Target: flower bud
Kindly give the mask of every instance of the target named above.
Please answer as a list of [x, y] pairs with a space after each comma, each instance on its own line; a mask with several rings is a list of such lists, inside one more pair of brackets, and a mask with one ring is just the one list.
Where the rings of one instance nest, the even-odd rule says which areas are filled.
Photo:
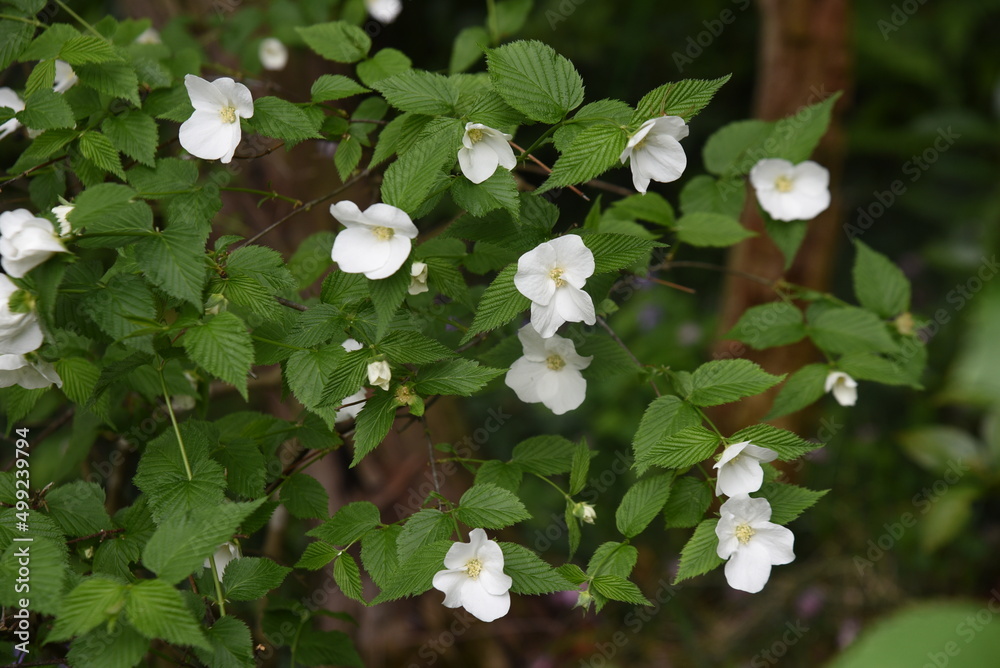
[[577, 502], [573, 509], [573, 515], [582, 521], [589, 524], [594, 524], [596, 517], [595, 507], [589, 503], [583, 502]]

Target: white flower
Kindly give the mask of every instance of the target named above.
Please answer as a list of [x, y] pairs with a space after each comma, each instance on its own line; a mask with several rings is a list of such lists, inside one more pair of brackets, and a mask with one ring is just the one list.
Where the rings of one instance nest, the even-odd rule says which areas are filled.
[[53, 207], [51, 210], [59, 223], [60, 227], [60, 236], [65, 237], [70, 235], [72, 231], [71, 225], [67, 218], [69, 214], [75, 207], [74, 205], [65, 204]]
[[150, 27], [145, 30], [135, 39], [135, 43], [139, 44], [148, 45], [161, 44], [162, 42], [160, 34], [155, 28]]
[[828, 375], [825, 382], [825, 392], [832, 392], [837, 402], [842, 406], [855, 406], [857, 399], [857, 381], [847, 374], [840, 371], [831, 371]]
[[[235, 559], [242, 558], [241, 550], [238, 546], [231, 542], [226, 542], [219, 546], [213, 556], [214, 557], [218, 580], [222, 582], [224, 572], [228, 564]], [[211, 569], [211, 561], [208, 559], [204, 559], [203, 568]]]
[[469, 181], [478, 184], [490, 178], [495, 172], [498, 165], [510, 170], [516, 166], [516, 160], [512, 148], [508, 142], [513, 136], [481, 124], [471, 122], [466, 124], [462, 147], [458, 152], [458, 158], [462, 172]]
[[594, 506], [585, 502], [578, 502], [573, 509], [573, 515], [585, 523], [594, 524], [596, 517], [596, 511]]
[[10, 298], [19, 288], [10, 280], [6, 274], [0, 274], [0, 354], [7, 355], [21, 355], [38, 349], [43, 341], [43, 335], [37, 319], [37, 315], [33, 312], [11, 312], [9, 302]]
[[[0, 107], [8, 108], [16, 112], [22, 111], [25, 107], [25, 103], [14, 90], [8, 87], [2, 87], [0, 90]], [[12, 118], [0, 125], [0, 140], [18, 129], [21, 124], [16, 118]]]
[[68, 252], [55, 233], [53, 224], [49, 220], [35, 216], [25, 209], [19, 209], [0, 213], [0, 263], [6, 273], [15, 278], [20, 278], [47, 260], [55, 253]]
[[285, 68], [288, 60], [288, 48], [279, 40], [269, 36], [261, 41], [258, 52], [260, 60], [264, 68], [268, 70], [281, 70]]
[[[335, 418], [335, 422], [343, 422], [348, 420], [355, 419], [360, 412], [364, 407], [367, 396], [367, 391], [363, 386], [354, 394], [343, 399], [340, 403], [344, 407], [336, 411]], [[352, 338], [347, 338], [341, 345], [344, 350], [351, 352], [363, 348], [363, 344]]]
[[728, 584], [735, 589], [753, 593], [761, 591], [769, 578], [772, 565], [781, 565], [791, 563], [795, 557], [793, 550], [794, 536], [789, 529], [770, 522], [771, 507], [766, 499], [741, 495], [730, 498], [720, 507], [721, 517], [716, 527], [716, 533], [719, 539], [717, 553], [720, 558], [729, 560], [724, 569]]
[[38, 389], [45, 388], [55, 383], [57, 387], [62, 387], [62, 381], [52, 364], [36, 359], [32, 361], [20, 354], [2, 354], [0, 358], [0, 388], [18, 385], [26, 389]]
[[387, 361], [383, 360], [369, 362], [367, 369], [367, 373], [370, 385], [378, 387], [388, 392], [391, 377], [391, 370]]
[[580, 406], [585, 399], [587, 383], [580, 372], [589, 366], [593, 358], [579, 356], [572, 341], [556, 334], [544, 340], [530, 324], [521, 328], [518, 333], [523, 349], [523, 356], [511, 366], [505, 378], [506, 385], [514, 390], [520, 400], [526, 403], [541, 403], [558, 415], [563, 414]]
[[541, 244], [519, 258], [514, 283], [520, 293], [531, 300], [531, 323], [543, 338], [551, 337], [564, 322], [583, 322], [593, 325], [597, 320], [591, 296], [582, 290], [588, 278], [595, 272], [594, 254], [584, 244], [579, 236], [570, 234]]
[[719, 469], [715, 493], [719, 495], [725, 495], [730, 497], [752, 493], [759, 490], [763, 481], [763, 470], [760, 464], [773, 461], [779, 456], [776, 452], [770, 449], [753, 445], [748, 441], [729, 445], [713, 468]]
[[408, 215], [402, 209], [383, 203], [375, 203], [362, 213], [354, 202], [342, 201], [330, 206], [330, 213], [347, 228], [336, 236], [332, 252], [332, 260], [337, 262], [341, 270], [348, 273], [362, 273], [371, 280], [384, 279], [394, 274], [403, 264], [411, 251], [411, 241], [419, 232]]
[[623, 165], [631, 156], [631, 168], [634, 186], [639, 193], [646, 193], [650, 180], [665, 183], [679, 179], [687, 165], [687, 157], [679, 141], [688, 136], [689, 130], [683, 119], [677, 116], [662, 116], [645, 122], [630, 139], [619, 159]]
[[504, 555], [496, 541], [488, 540], [484, 529], [476, 528], [469, 533], [470, 543], [458, 542], [451, 546], [444, 559], [446, 569], [436, 573], [432, 581], [434, 588], [445, 594], [444, 605], [450, 608], [462, 607], [481, 621], [490, 622], [507, 614], [510, 607], [509, 589], [512, 585], [512, 579], [504, 573]]
[[365, 0], [366, 7], [370, 15], [377, 20], [385, 24], [392, 23], [398, 16], [401, 12], [403, 7], [402, 0]]
[[63, 93], [70, 89], [78, 82], [78, 78], [74, 70], [67, 62], [60, 60], [55, 60], [55, 74], [53, 86], [54, 93]]
[[410, 272], [411, 276], [411, 281], [408, 288], [408, 294], [415, 295], [423, 293], [429, 290], [427, 283], [428, 273], [428, 267], [426, 263], [417, 261], [412, 263]]
[[761, 159], [751, 170], [749, 176], [756, 193], [757, 199], [761, 206], [774, 220], [783, 221], [811, 220], [828, 208], [831, 200], [829, 188], [829, 170], [812, 161], [806, 161], [796, 165], [784, 159]]
[[227, 77], [220, 78], [211, 82], [188, 73], [185, 77], [185, 83], [194, 112], [180, 127], [179, 138], [182, 147], [194, 156], [207, 160], [219, 160], [223, 163], [230, 163], [241, 140], [240, 118], [252, 118], [254, 110], [251, 93], [246, 86]]

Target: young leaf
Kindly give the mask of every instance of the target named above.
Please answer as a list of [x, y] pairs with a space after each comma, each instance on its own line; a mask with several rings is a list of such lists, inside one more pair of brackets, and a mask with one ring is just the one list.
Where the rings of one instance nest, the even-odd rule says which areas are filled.
[[785, 376], [774, 376], [764, 371], [756, 364], [748, 360], [736, 359], [732, 360], [718, 360], [706, 363], [699, 367], [692, 376], [692, 390], [689, 399], [693, 404], [700, 406], [713, 406], [729, 403], [748, 396], [752, 396], [763, 392], [781, 381]]
[[360, 577], [360, 572], [357, 563], [351, 555], [344, 553], [337, 558], [334, 564], [333, 574], [335, 582], [346, 596], [354, 600], [364, 603], [364, 599], [362, 595], [362, 585]]
[[492, 529], [500, 529], [531, 517], [521, 502], [513, 493], [490, 484], [477, 484], [464, 493], [454, 513], [458, 519], [470, 527]]
[[795, 343], [805, 337], [806, 332], [802, 312], [793, 305], [783, 301], [777, 301], [748, 308], [725, 337], [739, 340], [758, 350]]
[[514, 580], [510, 590], [516, 594], [536, 595], [575, 589], [575, 585], [558, 571], [545, 562], [529, 549], [515, 543], [500, 542], [499, 544], [504, 554], [504, 572]]
[[618, 531], [627, 538], [632, 538], [641, 533], [660, 512], [670, 495], [673, 476], [672, 472], [652, 476], [637, 482], [629, 488], [616, 512], [616, 524]]
[[825, 392], [825, 380], [831, 369], [825, 364], [811, 364], [800, 369], [791, 375], [780, 390], [770, 411], [765, 418], [769, 420], [795, 412], [817, 401]]
[[572, 496], [582, 491], [586, 484], [590, 465], [591, 453], [585, 439], [575, 446], [571, 469], [569, 491]]
[[704, 481], [691, 476], [685, 476], [674, 480], [670, 495], [663, 509], [663, 514], [665, 521], [665, 528], [693, 528], [703, 519], [713, 499], [713, 489]]
[[591, 585], [596, 592], [609, 599], [639, 605], [647, 606], [652, 605], [642, 594], [638, 587], [633, 583], [624, 578], [613, 575], [602, 575], [594, 578]]
[[682, 117], [687, 123], [706, 106], [721, 86], [731, 79], [731, 74], [712, 80], [703, 80], [689, 79], [663, 85], [644, 96], [638, 105], [632, 120], [634, 126], [654, 118], [667, 115]]
[[247, 396], [247, 375], [253, 362], [253, 343], [242, 320], [230, 312], [224, 312], [207, 319], [195, 326], [188, 329], [182, 338], [182, 343], [192, 359], [207, 371], [235, 387], [246, 400]]
[[855, 241], [857, 254], [852, 273], [855, 293], [862, 306], [873, 311], [884, 318], [891, 318], [909, 310], [911, 292], [910, 283], [900, 269], [886, 257], [859, 241]]
[[717, 548], [719, 541], [715, 531], [719, 519], [706, 519], [698, 524], [691, 539], [687, 542], [682, 550], [679, 568], [673, 584], [704, 574], [720, 566], [725, 561], [717, 555]]
[[358, 540], [369, 531], [380, 524], [380, 517], [378, 508], [372, 503], [365, 501], [358, 501], [343, 506], [328, 520], [323, 524], [307, 532], [307, 536], [312, 536], [331, 544], [345, 547]]
[[341, 21], [294, 28], [310, 48], [319, 55], [329, 60], [342, 63], [354, 63], [366, 57], [371, 47], [371, 40], [365, 31], [360, 28]]
[[329, 500], [325, 488], [315, 478], [304, 473], [294, 474], [284, 482], [281, 488], [281, 501], [292, 515], [301, 519], [321, 519], [327, 517]]
[[268, 558], [242, 557], [228, 563], [223, 574], [223, 588], [227, 598], [236, 601], [252, 601], [264, 597], [267, 593], [281, 585], [287, 575], [293, 569], [281, 566]]
[[189, 646], [205, 649], [210, 648], [200, 626], [187, 606], [180, 592], [168, 583], [159, 579], [141, 581], [129, 587], [125, 604], [125, 616], [135, 629], [147, 637], [153, 639], [161, 639], [176, 645]]
[[677, 221], [675, 227], [679, 241], [693, 246], [704, 247], [726, 247], [734, 245], [757, 234], [742, 226], [737, 220], [728, 216], [715, 213], [696, 212], [686, 214]]
[[530, 119], [552, 124], [560, 122], [567, 113], [581, 104], [583, 100], [583, 85], [581, 77], [570, 61], [558, 54], [549, 46], [537, 41], [518, 41], [487, 51], [487, 63], [493, 86], [509, 105], [521, 112]]

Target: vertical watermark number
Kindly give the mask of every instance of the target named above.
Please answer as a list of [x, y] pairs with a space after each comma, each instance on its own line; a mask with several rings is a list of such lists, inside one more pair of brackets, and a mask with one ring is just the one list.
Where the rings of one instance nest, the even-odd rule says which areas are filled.
[[18, 534], [13, 539], [16, 545], [15, 556], [18, 566], [17, 576], [15, 580], [15, 593], [20, 594], [14, 614], [14, 634], [18, 641], [15, 645], [15, 650], [28, 655], [31, 637], [30, 630], [30, 614], [28, 608], [30, 604], [30, 544], [33, 539], [28, 535], [30, 515], [29, 511], [30, 483], [29, 460], [30, 454], [27, 428], [16, 429], [17, 440], [15, 450], [16, 471], [15, 476], [16, 501], [15, 520], [15, 528]]

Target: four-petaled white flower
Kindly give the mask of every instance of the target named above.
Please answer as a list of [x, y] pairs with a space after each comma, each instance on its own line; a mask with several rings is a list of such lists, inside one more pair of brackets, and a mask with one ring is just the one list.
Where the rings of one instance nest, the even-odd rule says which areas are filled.
[[72, 67], [67, 62], [60, 60], [55, 60], [55, 74], [53, 86], [54, 93], [64, 93], [75, 85], [78, 81], [78, 77]]
[[15, 278], [20, 278], [50, 258], [55, 253], [69, 252], [55, 233], [54, 226], [49, 220], [35, 216], [25, 208], [0, 213], [0, 265], [6, 273]]
[[288, 60], [288, 49], [278, 38], [268, 37], [261, 41], [258, 54], [263, 67], [268, 70], [281, 70], [285, 68]]
[[385, 360], [379, 360], [368, 363], [367, 372], [370, 385], [380, 388], [388, 392], [391, 379], [391, 369], [389, 363]]
[[65, 237], [70, 235], [72, 231], [71, 223], [68, 220], [68, 214], [76, 207], [73, 205], [65, 204], [55, 206], [50, 211], [55, 215], [60, 227], [59, 230], [60, 236]]
[[19, 288], [10, 280], [6, 274], [0, 274], [0, 354], [7, 355], [21, 355], [36, 350], [42, 345], [43, 335], [36, 315], [33, 311], [25, 312], [15, 312], [10, 309], [10, 298]]
[[52, 364], [36, 358], [30, 360], [23, 355], [13, 354], [2, 354], [0, 358], [0, 388], [18, 385], [26, 389], [40, 389], [48, 387], [54, 383], [58, 387], [62, 387], [62, 381]]
[[594, 524], [596, 519], [596, 511], [594, 505], [584, 502], [575, 503], [573, 510], [573, 515], [585, 523]]
[[330, 206], [330, 213], [347, 228], [336, 236], [332, 252], [332, 260], [337, 262], [341, 270], [348, 273], [362, 273], [368, 278], [374, 280], [383, 279], [392, 275], [402, 266], [411, 251], [411, 240], [417, 236], [418, 230], [404, 210], [384, 203], [375, 203], [362, 213], [354, 202], [342, 201]]
[[754, 492], [759, 490], [763, 482], [763, 469], [761, 464], [773, 461], [778, 457], [777, 453], [770, 449], [753, 445], [748, 441], [729, 445], [713, 468], [719, 469], [715, 493], [731, 497]]
[[476, 184], [484, 182], [494, 174], [499, 165], [511, 171], [517, 164], [512, 148], [508, 142], [513, 136], [481, 124], [469, 122], [466, 126], [462, 141], [464, 146], [458, 152], [458, 159], [462, 172], [469, 181]]
[[[19, 112], [25, 109], [25, 103], [15, 91], [7, 86], [0, 88], [0, 107], [11, 109], [14, 112]], [[21, 124], [16, 118], [11, 118], [0, 125], [0, 140], [18, 129]]]
[[252, 118], [254, 110], [252, 97], [248, 87], [227, 77], [220, 78], [210, 82], [192, 74], [186, 74], [185, 83], [194, 112], [180, 127], [179, 138], [181, 146], [191, 154], [204, 160], [219, 160], [223, 163], [230, 163], [241, 140], [240, 118]]
[[542, 338], [551, 337], [564, 322], [582, 322], [591, 325], [596, 323], [596, 315], [592, 299], [583, 289], [586, 281], [595, 271], [594, 255], [579, 236], [570, 234], [541, 244], [519, 258], [514, 283], [520, 293], [531, 300], [531, 323]]
[[631, 168], [634, 186], [638, 192], [646, 194], [650, 181], [666, 183], [678, 180], [687, 166], [687, 158], [680, 141], [689, 135], [689, 128], [680, 116], [663, 116], [646, 121], [635, 134], [629, 138], [627, 145], [620, 157], [622, 165], [631, 157]]
[[761, 206], [774, 220], [783, 221], [811, 220], [828, 208], [831, 201], [829, 186], [829, 170], [812, 161], [805, 161], [797, 165], [783, 159], [762, 159], [751, 169], [749, 177]]
[[[356, 418], [357, 416], [364, 407], [367, 396], [367, 390], [362, 386], [356, 393], [345, 398], [340, 403], [343, 407], [337, 410], [335, 416], [335, 421], [339, 423], [345, 421]], [[363, 348], [363, 344], [352, 338], [347, 338], [341, 345], [343, 349], [349, 352], [359, 350]]]
[[589, 366], [593, 358], [578, 355], [571, 340], [555, 335], [544, 340], [530, 324], [521, 328], [518, 333], [523, 349], [523, 356], [511, 366], [505, 377], [505, 384], [514, 390], [520, 400], [526, 403], [541, 403], [558, 415], [563, 414], [580, 406], [585, 399], [587, 383], [580, 372]]
[[832, 392], [837, 402], [842, 406], [855, 406], [857, 399], [857, 381], [847, 374], [840, 371], [831, 371], [828, 375], [825, 382], [825, 392]]
[[751, 498], [745, 494], [729, 498], [720, 508], [721, 517], [716, 527], [716, 533], [719, 540], [717, 551], [718, 557], [728, 560], [724, 569], [728, 584], [735, 589], [753, 593], [761, 591], [769, 578], [772, 565], [781, 565], [791, 563], [795, 557], [793, 550], [794, 536], [790, 530], [769, 521], [772, 513], [769, 502], [763, 498]]
[[434, 588], [445, 594], [444, 605], [450, 608], [462, 607], [472, 615], [485, 622], [490, 622], [507, 614], [510, 607], [509, 591], [513, 580], [503, 572], [504, 556], [500, 547], [495, 541], [489, 540], [483, 528], [476, 528], [469, 533], [469, 543], [459, 542], [451, 546], [444, 559], [445, 569], [436, 573], [432, 581]]
[[[240, 548], [232, 542], [226, 542], [219, 546], [213, 556], [214, 558], [218, 580], [222, 582], [224, 572], [228, 564], [233, 560], [242, 558], [242, 554]], [[211, 561], [208, 559], [204, 559], [203, 568], [211, 569]]]
[[402, 0], [365, 0], [366, 7], [371, 16], [382, 23], [387, 24], [392, 23], [398, 16], [401, 12], [403, 7]]
[[411, 280], [408, 289], [408, 294], [415, 295], [428, 292], [429, 288], [427, 283], [428, 275], [428, 264], [417, 261], [412, 263], [410, 272]]

